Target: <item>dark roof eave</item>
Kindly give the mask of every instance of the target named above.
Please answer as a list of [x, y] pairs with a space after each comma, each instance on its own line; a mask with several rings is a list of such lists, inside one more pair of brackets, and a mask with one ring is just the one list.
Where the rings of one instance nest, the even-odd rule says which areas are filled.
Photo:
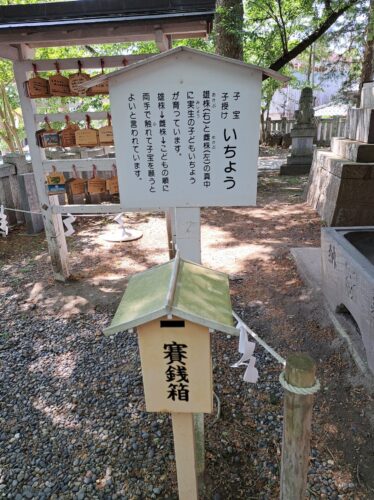
[[34, 28], [40, 28], [47, 29], [62, 26], [67, 27], [72, 26], [92, 24], [101, 24], [117, 22], [156, 21], [160, 21], [168, 19], [183, 18], [183, 20], [188, 20], [188, 18], [194, 18], [199, 17], [199, 19], [209, 21], [213, 19], [214, 15], [214, 11], [209, 11], [211, 12], [173, 13], [148, 15], [130, 16], [122, 16], [81, 19], [69, 19], [50, 21], [35, 21], [0, 24], [0, 30], [18, 30]]
[[215, 0], [141, 0], [88, 0], [73, 0], [48, 3], [42, 3], [0, 6], [0, 25], [10, 27], [39, 25], [71, 22], [75, 24], [90, 22], [111, 22], [115, 20], [136, 20], [161, 19], [169, 17], [200, 16], [213, 16], [215, 9]]

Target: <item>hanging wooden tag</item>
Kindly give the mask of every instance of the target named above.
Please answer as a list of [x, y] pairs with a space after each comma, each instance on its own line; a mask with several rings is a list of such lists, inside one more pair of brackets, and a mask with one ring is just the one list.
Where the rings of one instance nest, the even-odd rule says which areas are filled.
[[111, 123], [111, 116], [108, 112], [108, 125], [104, 126], [99, 129], [99, 139], [100, 145], [105, 146], [113, 145], [114, 144], [113, 135], [113, 129]]
[[[91, 96], [101, 94], [109, 94], [109, 85], [108, 80], [104, 80], [103, 82], [100, 82], [92, 87], [88, 89], [86, 95]], [[100, 74], [104, 75], [104, 61], [105, 60], [101, 59], [101, 63], [102, 73]]]
[[55, 64], [57, 73], [49, 77], [49, 82], [50, 94], [53, 96], [58, 96], [63, 97], [71, 95], [69, 85], [69, 79], [60, 74], [60, 70], [57, 61]]
[[72, 147], [76, 145], [75, 133], [78, 129], [79, 131], [79, 126], [77, 124], [71, 123], [69, 118], [67, 114], [65, 117], [66, 125], [66, 127], [62, 130], [59, 132], [60, 138], [60, 143], [62, 147]]
[[35, 135], [36, 137], [36, 142], [37, 146], [42, 147], [43, 147], [41, 137], [42, 135], [45, 131], [45, 129], [41, 129], [37, 130]]
[[76, 169], [76, 165], [73, 165], [73, 168], [74, 178], [71, 178], [66, 181], [66, 189], [67, 193], [68, 191], [73, 195], [80, 195], [85, 193], [85, 187], [86, 181], [80, 178]]
[[47, 176], [47, 184], [48, 194], [54, 194], [58, 193], [65, 192], [65, 178], [63, 173], [59, 172], [56, 171], [56, 167], [54, 165], [52, 168], [52, 173], [48, 175]]
[[75, 136], [76, 144], [77, 146], [86, 147], [93, 147], [98, 145], [98, 134], [97, 130], [93, 129], [89, 128], [91, 129], [81, 129], [75, 132]]
[[75, 133], [76, 146], [87, 147], [93, 147], [98, 145], [98, 130], [91, 128], [90, 123], [90, 118], [87, 114], [86, 116], [87, 128], [78, 130]]
[[87, 93], [85, 89], [82, 89], [80, 86], [81, 84], [86, 82], [86, 81], [90, 80], [90, 75], [82, 72], [82, 64], [79, 60], [78, 62], [78, 66], [79, 70], [78, 73], [70, 75], [69, 78], [69, 86], [71, 95], [76, 96], [86, 96]]
[[117, 194], [119, 193], [119, 189], [117, 173], [116, 165], [114, 164], [113, 163], [112, 170], [112, 176], [111, 178], [106, 180], [106, 188], [109, 192], [112, 195]]
[[37, 71], [37, 65], [33, 63], [34, 77], [25, 82], [25, 86], [26, 92], [29, 98], [42, 98], [50, 96], [49, 87], [49, 83], [47, 79], [42, 78], [38, 76]]
[[106, 180], [101, 178], [97, 177], [97, 168], [94, 164], [93, 167], [93, 177], [87, 181], [87, 190], [89, 194], [94, 194], [105, 193], [106, 191]]
[[47, 130], [41, 134], [41, 140], [42, 148], [58, 147], [60, 144], [60, 139], [59, 134], [57, 131], [51, 130]]
[[90, 96], [94, 95], [105, 94], [109, 94], [109, 84], [108, 80], [105, 80], [95, 85], [89, 89], [87, 91], [87, 95], [91, 95]]
[[28, 98], [42, 98], [50, 96], [49, 89], [49, 85], [48, 80], [42, 78], [38, 76], [36, 76], [25, 82], [26, 90]]
[[45, 117], [45, 122], [48, 129], [42, 129], [36, 132], [36, 141], [39, 146], [43, 148], [55, 147], [60, 145], [60, 137], [58, 131], [51, 128], [49, 121], [47, 117]]

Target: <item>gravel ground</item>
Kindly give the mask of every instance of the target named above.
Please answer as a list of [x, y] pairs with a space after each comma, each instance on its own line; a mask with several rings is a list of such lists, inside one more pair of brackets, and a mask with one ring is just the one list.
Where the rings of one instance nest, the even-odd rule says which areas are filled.
[[[173, 448], [169, 416], [145, 413], [136, 334], [119, 335], [113, 338], [104, 338], [100, 332], [110, 318], [104, 314], [95, 314], [89, 318], [72, 320], [43, 320], [31, 317], [23, 319], [17, 314], [13, 296], [9, 294], [5, 298], [8, 339], [3, 339], [1, 346], [1, 422], [0, 497], [19, 499], [150, 498], [176, 498], [176, 491]], [[206, 417], [208, 472], [206, 498], [256, 498], [261, 499], [276, 498], [278, 489], [282, 425], [282, 390], [277, 380], [281, 368], [264, 350], [257, 348], [256, 357], [261, 376], [258, 385], [250, 386], [240, 380], [242, 369], [230, 370], [229, 365], [238, 359], [237, 340], [216, 333], [213, 350], [215, 389], [221, 403], [221, 413]], [[355, 490], [355, 484], [348, 481], [338, 485], [333, 476], [334, 461], [313, 447], [308, 492], [318, 498], [354, 498], [348, 493]]]
[[[109, 270], [128, 275], [167, 259], [161, 216], [141, 217], [136, 225], [153, 236], [125, 247], [98, 248], [96, 235], [104, 226], [86, 220], [76, 239], [69, 243], [74, 270], [81, 268], [84, 259], [85, 273], [67, 286], [55, 284], [51, 278], [43, 236], [26, 237], [15, 230], [5, 242], [0, 240], [0, 416], [0, 499], [113, 499], [178, 498], [170, 420], [168, 415], [145, 413], [144, 401], [136, 334], [124, 334], [105, 339], [101, 329], [110, 322], [124, 286], [124, 282], [115, 290], [115, 277], [108, 275]], [[373, 468], [372, 401], [342, 345], [323, 317], [320, 304], [308, 295], [299, 279], [287, 249], [296, 244], [317, 244], [320, 225], [315, 215], [299, 202], [300, 187], [305, 181], [290, 180], [288, 185], [276, 178], [264, 176], [260, 182], [259, 205], [256, 209], [211, 210], [203, 212], [206, 264], [221, 270], [236, 269], [231, 281], [234, 306], [239, 315], [284, 356], [292, 350], [308, 350], [318, 360], [322, 391], [317, 394], [314, 409], [311, 457], [307, 497], [350, 500], [374, 498], [371, 481]], [[281, 444], [283, 392], [278, 382], [281, 366], [258, 345], [255, 350], [260, 377], [256, 386], [242, 382], [243, 370], [229, 368], [238, 358], [237, 339], [218, 333], [213, 335], [213, 360], [215, 389], [221, 407], [206, 417], [206, 469], [204, 499], [275, 499], [279, 497], [279, 479]], [[77, 308], [90, 289], [97, 293], [93, 306]], [[67, 318], [61, 312], [72, 296], [78, 305]], [[252, 223], [250, 228], [243, 224], [243, 217]], [[257, 244], [262, 256], [252, 249]]]

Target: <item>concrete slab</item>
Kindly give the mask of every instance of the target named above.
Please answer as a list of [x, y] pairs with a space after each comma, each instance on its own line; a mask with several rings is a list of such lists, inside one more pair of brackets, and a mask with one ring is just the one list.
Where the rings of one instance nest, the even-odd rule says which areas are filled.
[[321, 249], [318, 247], [307, 248], [306, 246], [301, 248], [292, 248], [291, 253], [295, 261], [299, 273], [305, 283], [317, 292], [321, 291], [322, 287], [322, 277], [321, 254]]
[[323, 284], [322, 269], [322, 255], [321, 248], [314, 247], [310, 248], [303, 247], [301, 248], [293, 248], [290, 250], [295, 262], [300, 276], [308, 288], [311, 289], [315, 300], [316, 300], [325, 306], [321, 308], [321, 314], [326, 315], [327, 321], [331, 322], [335, 330], [345, 344], [347, 349], [360, 372], [372, 383], [373, 381], [373, 375], [369, 368], [365, 350], [360, 333], [358, 332], [357, 327], [350, 317], [343, 312], [339, 313], [331, 309], [324, 297], [322, 289]]

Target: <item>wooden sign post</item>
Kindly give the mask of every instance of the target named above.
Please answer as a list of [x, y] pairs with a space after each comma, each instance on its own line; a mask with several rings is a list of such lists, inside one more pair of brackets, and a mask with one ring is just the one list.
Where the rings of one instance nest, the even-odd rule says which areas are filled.
[[[169, 227], [174, 235], [173, 246], [181, 250], [182, 256], [196, 262], [201, 262], [200, 243], [200, 207], [215, 206], [241, 206], [256, 205], [257, 166], [262, 76], [266, 74], [284, 82], [287, 78], [271, 70], [185, 47], [177, 47], [125, 68], [93, 79], [82, 86], [87, 89], [108, 80], [118, 169], [118, 182], [121, 206], [126, 210], [138, 205], [143, 208], [170, 210]], [[198, 411], [194, 415], [196, 465], [200, 474], [204, 469], [204, 426], [202, 413]]]
[[144, 386], [146, 407], [147, 411], [166, 411], [172, 414], [174, 444], [178, 479], [179, 499], [197, 499], [198, 484], [197, 467], [195, 456], [194, 413], [211, 413], [213, 392], [212, 383], [212, 373], [209, 328], [175, 318], [168, 320], [166, 316], [160, 320], [156, 320], [138, 328], [138, 335]]
[[167, 263], [132, 277], [110, 327], [105, 330], [106, 335], [137, 327], [145, 398], [146, 410], [153, 412], [167, 412], [172, 414], [173, 432], [177, 470], [179, 498], [183, 500], [193, 500], [198, 498], [198, 470], [196, 458], [196, 447], [194, 415], [213, 412], [213, 390], [211, 348], [211, 331], [215, 329], [229, 333], [236, 333], [233, 322], [227, 275], [222, 274], [181, 259], [178, 252], [176, 258]]

